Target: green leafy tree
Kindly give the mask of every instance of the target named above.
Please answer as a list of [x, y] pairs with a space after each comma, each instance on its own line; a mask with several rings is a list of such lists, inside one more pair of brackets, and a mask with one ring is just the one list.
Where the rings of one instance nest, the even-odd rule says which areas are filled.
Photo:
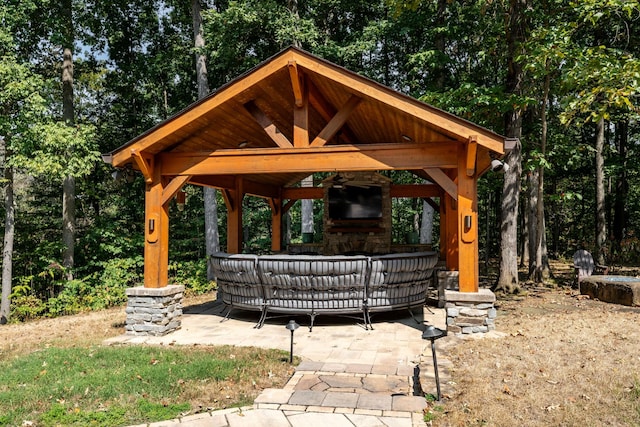
[[30, 145], [39, 139], [38, 122], [45, 110], [45, 99], [38, 93], [44, 82], [33, 72], [29, 64], [20, 62], [16, 54], [16, 46], [13, 36], [13, 28], [22, 24], [31, 3], [25, 3], [20, 6], [0, 5], [0, 19], [5, 24], [0, 31], [0, 151], [3, 157], [4, 179], [3, 178], [5, 216], [2, 261], [2, 288], [0, 306], [0, 324], [6, 323], [10, 316], [13, 274], [13, 263], [16, 209], [14, 195], [14, 153], [26, 145]]

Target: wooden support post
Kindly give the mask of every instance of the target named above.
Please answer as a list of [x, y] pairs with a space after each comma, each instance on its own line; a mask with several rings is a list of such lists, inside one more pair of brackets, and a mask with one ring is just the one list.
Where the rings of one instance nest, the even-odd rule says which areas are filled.
[[241, 253], [243, 240], [242, 219], [242, 201], [244, 194], [242, 178], [237, 178], [235, 189], [228, 189], [223, 191], [223, 195], [227, 209], [227, 253]]
[[282, 215], [283, 211], [282, 206], [282, 198], [270, 198], [269, 201], [271, 207], [272, 213], [272, 221], [271, 250], [274, 252], [280, 252], [282, 249]]
[[168, 252], [169, 226], [168, 203], [163, 204], [163, 193], [164, 189], [160, 173], [161, 169], [157, 163], [155, 168], [149, 170], [149, 176], [152, 178], [150, 183], [146, 183], [145, 202], [145, 234], [144, 257], [144, 288], [160, 288], [168, 286]]
[[478, 223], [477, 208], [477, 175], [469, 176], [468, 171], [469, 170], [466, 155], [466, 148], [461, 144], [459, 154], [458, 177], [458, 209], [457, 213], [458, 223], [458, 237], [459, 283], [460, 292], [478, 292], [479, 285]]
[[446, 198], [446, 193], [441, 189], [439, 209], [440, 217], [440, 260], [446, 260], [447, 247], [448, 243], [447, 238], [447, 226], [446, 228], [447, 221]]
[[444, 198], [445, 204], [446, 230], [445, 234], [446, 250], [445, 257], [447, 270], [454, 271], [459, 269], [458, 234], [458, 218], [457, 203], [449, 194], [445, 194]]

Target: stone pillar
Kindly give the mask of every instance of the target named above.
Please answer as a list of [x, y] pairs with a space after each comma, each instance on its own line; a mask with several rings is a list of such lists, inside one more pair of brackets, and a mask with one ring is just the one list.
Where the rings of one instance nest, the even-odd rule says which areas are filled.
[[447, 314], [447, 331], [450, 333], [460, 333], [464, 334], [477, 333], [484, 333], [495, 329], [494, 323], [497, 313], [494, 304], [496, 300], [494, 293], [488, 289], [479, 289], [478, 293], [472, 292], [461, 292], [449, 290], [445, 290], [445, 306]]
[[[452, 290], [457, 291], [459, 290], [458, 279], [459, 275], [458, 271], [438, 270], [436, 277], [437, 281], [438, 299], [438, 307], [441, 308], [445, 307], [446, 302], [445, 293], [446, 290]], [[440, 268], [437, 265], [436, 268]]]
[[128, 297], [128, 302], [126, 310], [127, 316], [125, 328], [127, 335], [143, 335], [160, 336], [165, 335], [181, 327], [182, 305], [184, 286], [180, 285], [170, 285], [162, 288], [152, 288], [138, 287], [125, 289]]

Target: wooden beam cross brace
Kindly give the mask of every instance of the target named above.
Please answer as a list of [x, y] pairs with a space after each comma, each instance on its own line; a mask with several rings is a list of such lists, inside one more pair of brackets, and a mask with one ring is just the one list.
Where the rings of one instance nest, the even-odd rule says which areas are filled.
[[429, 204], [434, 210], [434, 211], [439, 212], [440, 210], [440, 205], [437, 203], [431, 198], [425, 198], [421, 199], [423, 200]]
[[282, 214], [286, 214], [290, 209], [299, 199], [290, 199], [282, 208]]
[[281, 133], [277, 127], [269, 117], [256, 105], [254, 101], [250, 101], [243, 105], [244, 107], [264, 130], [267, 135], [281, 148], [289, 148], [293, 147], [290, 141]]
[[430, 176], [430, 178], [434, 181], [448, 194], [455, 200], [459, 199], [458, 198], [458, 192], [456, 183], [439, 168], [427, 168], [423, 170]]
[[476, 170], [477, 154], [477, 136], [471, 136], [468, 141], [466, 148], [466, 172], [467, 176], [471, 177], [475, 175]]
[[[307, 85], [310, 105], [319, 113], [326, 122], [329, 122], [336, 115], [336, 108], [327, 101], [310, 79], [307, 79]], [[357, 139], [349, 127], [346, 124], [342, 129], [340, 136], [346, 143], [356, 143]]]
[[220, 189], [222, 195], [226, 206], [229, 211], [235, 211], [236, 201], [233, 196], [232, 191], [234, 191], [226, 188], [222, 188], [224, 189]]
[[292, 60], [288, 62], [288, 68], [292, 84], [292, 87], [295, 101], [295, 105], [299, 108], [303, 106], [304, 101], [302, 78], [301, 74], [298, 69], [296, 61]]
[[154, 160], [152, 155], [144, 154], [132, 148], [131, 153], [133, 158], [136, 164], [143, 175], [147, 184], [151, 184], [153, 180], [154, 164]]
[[192, 177], [189, 175], [181, 175], [172, 179], [164, 188], [162, 192], [162, 197], [161, 202], [164, 207], [188, 181]]
[[312, 147], [317, 147], [324, 146], [328, 140], [329, 140], [341, 129], [348, 119], [350, 115], [362, 100], [361, 98], [354, 95], [352, 95], [349, 99], [335, 115], [331, 119], [313, 141], [311, 144]]

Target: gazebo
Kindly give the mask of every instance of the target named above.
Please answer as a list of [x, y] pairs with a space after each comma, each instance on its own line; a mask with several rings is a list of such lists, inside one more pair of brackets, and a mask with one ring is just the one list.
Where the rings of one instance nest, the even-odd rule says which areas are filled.
[[297, 199], [323, 199], [323, 187], [300, 187], [300, 181], [314, 172], [353, 173], [395, 170], [409, 171], [429, 183], [410, 185], [390, 185], [391, 197], [439, 198], [441, 257], [448, 271], [458, 271], [459, 292], [465, 300], [478, 293], [478, 253], [477, 180], [514, 142], [484, 128], [405, 95], [297, 48], [291, 47], [279, 53], [170, 118], [104, 156], [104, 161], [118, 168], [131, 167], [141, 172], [146, 182], [145, 213], [144, 287], [129, 290], [130, 299], [148, 296], [164, 298], [182, 293], [168, 284], [169, 203], [186, 184], [215, 187], [222, 192], [227, 210], [227, 253], [239, 253], [242, 249], [242, 199], [246, 194], [267, 199], [272, 213], [272, 252], [282, 251], [282, 216]]

